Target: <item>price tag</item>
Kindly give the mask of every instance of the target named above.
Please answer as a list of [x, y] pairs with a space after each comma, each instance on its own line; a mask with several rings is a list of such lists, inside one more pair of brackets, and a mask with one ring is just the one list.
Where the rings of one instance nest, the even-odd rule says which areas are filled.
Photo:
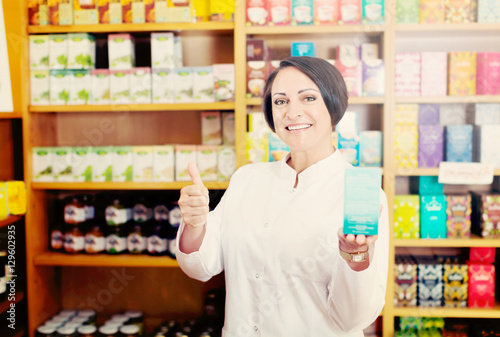
[[439, 183], [445, 184], [464, 185], [487, 185], [492, 183], [494, 178], [494, 170], [492, 165], [490, 165], [479, 163], [467, 163], [445, 162], [441, 162], [439, 166]]

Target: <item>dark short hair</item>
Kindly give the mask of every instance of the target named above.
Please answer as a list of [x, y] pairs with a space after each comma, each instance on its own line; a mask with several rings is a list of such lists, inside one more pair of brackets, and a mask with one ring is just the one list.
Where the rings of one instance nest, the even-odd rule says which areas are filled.
[[270, 74], [266, 82], [263, 94], [263, 101], [262, 106], [266, 121], [271, 129], [275, 132], [272, 110], [272, 87], [274, 80], [279, 72], [283, 69], [289, 67], [295, 67], [311, 79], [318, 87], [322, 96], [332, 121], [332, 126], [336, 126], [343, 116], [347, 108], [348, 102], [348, 95], [344, 79], [336, 67], [323, 59], [314, 57], [301, 56], [303, 57], [290, 57], [280, 62], [280, 66]]

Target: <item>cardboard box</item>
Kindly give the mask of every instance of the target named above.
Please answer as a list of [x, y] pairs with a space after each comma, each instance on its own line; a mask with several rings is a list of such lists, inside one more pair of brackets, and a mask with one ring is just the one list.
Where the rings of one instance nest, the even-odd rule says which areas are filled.
[[292, 0], [267, 0], [268, 12], [269, 16], [268, 23], [270, 26], [279, 25], [290, 25], [291, 21], [291, 6]]
[[345, 82], [349, 97], [358, 97], [362, 95], [362, 67], [360, 62], [358, 62], [353, 66], [348, 66], [340, 62], [336, 62], [335, 66], [341, 74]]
[[339, 22], [338, 20], [339, 25], [348, 24], [361, 24], [361, 16], [362, 12], [361, 5], [361, 0], [339, 0]]
[[471, 214], [472, 210], [471, 205], [471, 199], [470, 195], [447, 195], [447, 238], [469, 238], [471, 233]]
[[91, 97], [92, 89], [92, 83], [91, 70], [72, 70], [68, 71], [70, 78], [70, 95], [69, 93], [70, 99], [68, 104], [73, 105], [83, 105], [90, 104], [92, 100], [92, 95]]
[[420, 23], [444, 23], [444, 0], [420, 0]]
[[48, 5], [49, 21], [51, 25], [73, 25], [73, 4], [68, 1], [60, 0], [52, 0], [48, 1]]
[[440, 105], [438, 104], [419, 104], [418, 107], [418, 124], [421, 125], [440, 125]]
[[448, 94], [451, 96], [459, 96], [476, 95], [476, 52], [449, 52], [449, 81]]
[[315, 57], [315, 43], [313, 42], [292, 42], [291, 49], [291, 55], [292, 57], [297, 56], [306, 56]]
[[500, 238], [500, 194], [494, 193], [478, 193], [472, 192], [471, 196], [472, 198], [472, 213], [471, 217], [472, 221], [472, 232], [482, 237], [489, 238]]
[[113, 146], [98, 146], [92, 148], [92, 166], [93, 182], [111, 182], [113, 179]]
[[500, 95], [500, 53], [485, 52], [481, 52], [477, 53], [476, 66], [477, 77], [476, 78], [476, 95]]
[[247, 64], [246, 78], [247, 78], [247, 98], [256, 97], [262, 97], [265, 85], [266, 80], [269, 72], [269, 66], [268, 62], [264, 61], [248, 61]]
[[49, 24], [49, 17], [48, 8], [46, 0], [28, 0], [28, 19], [29, 25], [40, 26], [44, 26]]
[[133, 68], [135, 64], [135, 59], [134, 42], [133, 37], [129, 34], [108, 34], [108, 50], [109, 70], [128, 70]]
[[415, 307], [417, 304], [417, 266], [413, 258], [408, 255], [397, 255], [395, 259], [394, 270], [395, 279], [394, 290], [394, 307]]
[[500, 124], [495, 125], [485, 125], [475, 126], [474, 131], [474, 158], [476, 162], [492, 165], [494, 169], [495, 168], [500, 168], [500, 149], [498, 145], [500, 141]]
[[269, 162], [278, 161], [282, 160], [289, 152], [290, 150], [288, 146], [278, 137], [276, 133], [270, 132], [268, 135], [269, 157]]
[[194, 102], [199, 103], [208, 103], [215, 102], [213, 70], [212, 66], [208, 66], [206, 67], [193, 67], [193, 92]]
[[272, 132], [266, 120], [263, 112], [249, 112], [248, 115], [248, 131], [254, 133], [267, 139], [267, 133]]
[[406, 96], [420, 96], [421, 76], [421, 57], [420, 53], [396, 53], [395, 77], [395, 93], [397, 97]]
[[487, 264], [479, 264], [469, 263], [469, 288], [468, 307], [473, 308], [493, 308], [495, 301], [494, 302], [495, 282], [495, 266]]
[[468, 23], [475, 22], [472, 17], [474, 17], [472, 13], [476, 7], [472, 4], [477, 0], [444, 0], [445, 16], [445, 23]]
[[468, 115], [467, 123], [471, 124], [480, 125], [496, 124], [500, 124], [500, 103], [477, 103], [472, 105]]
[[132, 146], [133, 160], [132, 166], [133, 176], [133, 182], [153, 182], [153, 146]]
[[443, 189], [443, 184], [439, 183], [438, 180], [438, 176], [419, 176], [418, 179], [418, 194], [422, 196], [423, 195], [440, 195], [444, 194]]
[[419, 128], [418, 163], [418, 167], [439, 167], [439, 163], [443, 160], [443, 127], [439, 125], [420, 125]]
[[479, 264], [493, 264], [495, 261], [496, 250], [495, 247], [470, 247], [469, 261], [472, 262]]
[[339, 62], [344, 65], [350, 67], [354, 66], [359, 63], [360, 59], [360, 47], [354, 44], [348, 43], [343, 43], [338, 45], [336, 49], [336, 53], [337, 63]]
[[49, 65], [50, 53], [50, 40], [49, 35], [29, 35], [29, 50], [30, 66], [30, 70], [39, 70], [44, 71], [50, 69]]
[[360, 134], [360, 141], [359, 145], [360, 155], [360, 161], [359, 166], [364, 167], [381, 167], [383, 155], [382, 154], [383, 145], [382, 132], [380, 131], [361, 131]]
[[70, 98], [69, 96], [70, 78], [70, 72], [67, 70], [50, 70], [50, 105], [67, 105]]
[[299, 25], [312, 25], [314, 22], [314, 0], [292, 0], [292, 13], [291, 24], [292, 26]]
[[175, 103], [191, 103], [194, 101], [193, 96], [193, 68], [189, 67], [178, 68], [174, 69], [174, 81], [175, 85], [174, 87]]
[[179, 36], [174, 36], [174, 64], [175, 68], [179, 68], [183, 67], [183, 62], [182, 43], [182, 38]]
[[385, 65], [383, 60], [378, 59], [374, 60], [362, 61], [362, 96], [385, 96]]
[[401, 331], [399, 332], [406, 334], [410, 332], [410, 331], [414, 331], [423, 330], [423, 317], [422, 317], [403, 316], [399, 318], [399, 326]]
[[269, 57], [268, 52], [268, 48], [266, 44], [264, 39], [247, 39], [246, 42], [246, 58], [247, 62], [250, 61], [267, 61]]
[[449, 162], [472, 162], [472, 155], [473, 129], [472, 125], [450, 125], [446, 127], [445, 144], [445, 160]]
[[188, 163], [192, 162], [196, 163], [196, 145], [175, 145], [175, 181], [192, 181], [188, 171]]
[[447, 208], [446, 199], [444, 195], [424, 195], [420, 197], [420, 238], [425, 239], [431, 239], [446, 238], [447, 232], [447, 216], [446, 212]]
[[385, 11], [384, 7], [385, 0], [362, 0], [362, 23], [365, 24], [378, 24], [376, 25], [384, 24], [385, 20]]
[[73, 174], [72, 155], [72, 151], [71, 147], [53, 147], [53, 172], [54, 182], [73, 182]]
[[153, 180], [156, 182], [173, 182], [175, 177], [175, 164], [174, 145], [162, 145], [160, 146], [153, 146]]
[[444, 273], [443, 277], [444, 283], [444, 307], [458, 308], [467, 307], [468, 291], [468, 281], [469, 277], [468, 272], [468, 265], [464, 264], [444, 264]]
[[477, 22], [482, 23], [496, 23], [500, 22], [500, 0], [478, 0], [478, 15]]
[[172, 69], [175, 67], [174, 58], [174, 34], [171, 32], [163, 32], [161, 33], [151, 33], [151, 63], [153, 69]]
[[126, 70], [111, 70], [110, 73], [110, 94], [111, 104], [127, 104], [131, 103], [130, 90], [130, 71]]
[[92, 79], [92, 91], [91, 95], [92, 99], [92, 104], [101, 105], [110, 104], [110, 71], [107, 69], [93, 69], [91, 73]]
[[268, 24], [269, 12], [268, 14], [267, 0], [246, 0], [246, 26], [263, 26]]
[[30, 71], [30, 105], [49, 105], [50, 101], [50, 75], [49, 71]]
[[198, 145], [197, 147], [196, 160], [202, 181], [217, 181], [218, 177], [217, 152], [217, 146], [209, 145]]
[[222, 141], [223, 145], [235, 145], [235, 114], [230, 112], [222, 112]]
[[216, 101], [234, 101], [235, 83], [235, 69], [234, 64], [213, 64], [213, 71], [215, 90], [215, 95]]
[[432, 257], [426, 256], [417, 256], [418, 272], [418, 294], [417, 299], [419, 307], [440, 307], [443, 299], [443, 265], [436, 261]]
[[113, 182], [129, 182], [133, 181], [133, 164], [134, 160], [132, 148], [131, 146], [114, 146], [112, 149], [113, 176], [112, 178]]
[[92, 182], [92, 149], [89, 145], [85, 147], [71, 147], [71, 154], [72, 158], [71, 161], [73, 165], [73, 182]]
[[420, 206], [420, 200], [418, 195], [396, 195], [394, 203], [394, 238], [407, 239], [414, 239], [419, 238], [420, 229], [419, 228]]
[[448, 80], [447, 71], [448, 70], [447, 63], [447, 52], [423, 52], [421, 55], [421, 96], [447, 96], [447, 78]]
[[202, 145], [222, 145], [222, 135], [221, 133], [222, 129], [220, 112], [202, 112], [201, 115], [202, 139]]
[[364, 61], [370, 61], [379, 59], [379, 49], [378, 44], [374, 43], [363, 43], [360, 48], [361, 52], [361, 60]]
[[96, 48], [95, 37], [87, 33], [68, 33], [68, 58], [67, 69], [94, 69], [95, 67]]
[[174, 88], [174, 74], [173, 70], [169, 69], [154, 69], [152, 76], [152, 85], [153, 103], [157, 104], [160, 103], [175, 103]]
[[148, 104], [152, 103], [152, 85], [151, 68], [147, 67], [140, 67], [138, 68], [133, 68], [130, 72], [130, 98], [133, 104]]
[[467, 105], [465, 104], [458, 103], [454, 104], [440, 104], [440, 124], [444, 126], [455, 125], [462, 125], [467, 123], [467, 115], [466, 111]]
[[66, 69], [68, 61], [68, 45], [67, 34], [51, 34], [49, 42], [49, 65], [50, 69]]
[[268, 140], [267, 133], [263, 135], [263, 134], [255, 132], [248, 132], [246, 135], [246, 155], [247, 163], [268, 162], [269, 155], [268, 154]]
[[395, 125], [403, 125], [414, 126], [418, 124], [419, 114], [419, 109], [420, 109], [418, 104], [397, 104], [395, 110]]
[[217, 147], [217, 153], [218, 175], [218, 181], [228, 181], [232, 175], [236, 170], [236, 154], [234, 146], [227, 146], [223, 145]]
[[90, 25], [99, 23], [99, 15], [97, 5], [97, 0], [73, 0], [74, 8], [74, 25]]
[[330, 25], [338, 23], [339, 11], [338, 0], [314, 0], [313, 9], [314, 7], [314, 25]]
[[33, 162], [32, 166], [33, 172], [32, 174], [34, 182], [53, 182], [54, 180], [53, 171], [54, 151], [52, 147], [33, 147], [32, 152], [32, 160]]
[[122, 5], [120, 0], [99, 0], [98, 4], [99, 18], [99, 23], [104, 24], [122, 24]]
[[[194, 8], [195, 18], [196, 22], [205, 22], [210, 21], [210, 3], [209, 1], [201, 0], [192, 0], [192, 4]], [[146, 13], [148, 8], [149, 7], [146, 7]], [[154, 22], [156, 21], [152, 21], [150, 22]]]
[[135, 0], [132, 4], [131, 8], [132, 12], [132, 23], [145, 23], [146, 21], [145, 0]]
[[419, 23], [419, 17], [420, 5], [419, 0], [396, 0], [396, 23], [410, 24], [411, 23]]
[[354, 166], [359, 166], [359, 142], [358, 123], [357, 114], [354, 112], [347, 111], [344, 115], [340, 122], [336, 125], [335, 130], [338, 135], [338, 149], [342, 154], [345, 160]]
[[394, 162], [395, 168], [414, 168], [418, 167], [418, 125], [396, 125], [394, 137], [395, 141], [394, 148]]

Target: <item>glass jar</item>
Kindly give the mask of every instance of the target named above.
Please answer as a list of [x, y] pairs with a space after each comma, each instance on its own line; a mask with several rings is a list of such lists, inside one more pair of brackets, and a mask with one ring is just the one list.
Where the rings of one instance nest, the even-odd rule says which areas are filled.
[[57, 332], [56, 336], [59, 337], [76, 337], [77, 335], [76, 329], [72, 327], [62, 327], [58, 329]]
[[120, 199], [116, 197], [117, 198], [113, 198], [112, 202], [106, 207], [105, 212], [105, 218], [107, 226], [117, 226], [125, 224], [132, 219], [132, 209], [126, 206], [125, 202]]
[[140, 254], [144, 253], [147, 249], [147, 237], [144, 228], [144, 224], [138, 223], [133, 221], [130, 225], [129, 233], [127, 239], [127, 245], [129, 253], [134, 254]]
[[93, 325], [82, 325], [84, 326], [80, 326], [77, 331], [78, 331], [79, 337], [96, 337], [97, 328]]
[[118, 333], [118, 328], [113, 326], [101, 326], [98, 330], [101, 337], [117, 337]]
[[80, 253], [84, 251], [85, 245], [85, 241], [84, 234], [82, 230], [82, 225], [66, 225], [64, 237], [64, 251], [67, 253]]
[[165, 202], [159, 202], [154, 208], [153, 215], [154, 213], [154, 220], [151, 225], [150, 231], [147, 240], [147, 246], [148, 254], [156, 256], [161, 256], [166, 254], [168, 249], [167, 230], [169, 214], [169, 210]]
[[86, 222], [91, 222], [94, 220], [95, 216], [95, 210], [94, 199], [92, 195], [88, 194], [80, 194], [79, 197], [81, 201], [84, 205], [85, 211]]
[[62, 251], [64, 246], [64, 236], [62, 223], [60, 221], [56, 221], [52, 224], [51, 228], [50, 237], [50, 249], [54, 251]]
[[85, 252], [91, 254], [104, 252], [106, 249], [106, 238], [104, 234], [102, 226], [97, 223], [93, 223], [95, 224], [91, 225], [85, 236]]
[[140, 335], [140, 330], [138, 326], [136, 325], [125, 325], [120, 328], [120, 332], [122, 337], [139, 337]]
[[143, 196], [139, 196], [141, 197], [138, 197], [132, 210], [133, 214], [133, 218], [134, 222], [139, 223], [145, 223], [149, 221], [153, 218], [153, 209], [149, 200], [149, 199]]
[[64, 223], [72, 225], [76, 225], [84, 223], [86, 220], [86, 211], [85, 204], [76, 196], [71, 196], [64, 199]]
[[86, 310], [81, 310], [77, 313], [77, 317], [84, 317], [88, 319], [87, 325], [88, 324], [95, 324], [96, 320], [96, 313], [94, 310], [88, 309], [84, 309]]
[[56, 329], [57, 328], [53, 327], [43, 325], [38, 327], [35, 333], [35, 337], [55, 337], [56, 335]]
[[176, 201], [170, 210], [169, 215], [169, 224], [170, 224], [167, 228], [167, 236], [168, 244], [167, 255], [175, 259], [177, 252], [177, 232], [182, 220], [182, 215], [180, 209]]
[[106, 252], [109, 254], [121, 254], [127, 252], [127, 229], [123, 226], [107, 226], [106, 233]]

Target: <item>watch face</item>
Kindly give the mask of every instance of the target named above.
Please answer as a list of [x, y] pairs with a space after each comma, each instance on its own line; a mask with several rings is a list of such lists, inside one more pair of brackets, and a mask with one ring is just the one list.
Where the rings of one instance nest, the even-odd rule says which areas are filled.
[[352, 255], [352, 261], [355, 262], [363, 262], [365, 259], [365, 254], [354, 254], [356, 255]]

